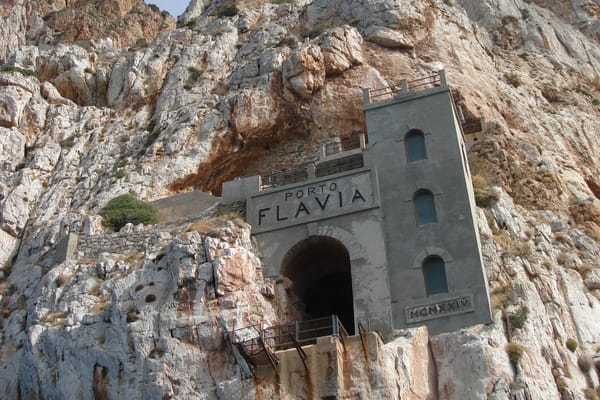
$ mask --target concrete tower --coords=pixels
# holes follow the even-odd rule
[[[481,258],[480,242],[476,222],[474,198],[466,155],[465,143],[454,102],[442,70],[429,77],[411,82],[403,81],[397,90],[365,91],[365,110],[370,149],[373,165],[377,172],[380,198],[381,221],[387,256],[393,325],[395,329],[424,325],[433,333],[456,330],[472,324],[491,322],[487,281]]]

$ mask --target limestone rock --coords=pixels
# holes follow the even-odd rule
[[[401,32],[392,30],[388,28],[375,26],[371,26],[367,32],[366,39],[379,45],[388,48],[407,49],[411,49],[415,46],[413,40],[402,33]]]
[[[0,225],[2,229],[14,235],[19,235],[27,222],[31,211],[37,199],[43,188],[41,181],[39,180],[37,172],[28,168],[25,168],[19,171],[19,185],[17,186],[0,201]]]
[[[322,39],[320,44],[323,54],[326,72],[326,74],[338,74],[343,72],[354,65],[361,65],[364,61],[362,50],[362,37],[358,31],[354,28],[346,26],[342,28],[337,28],[327,32],[326,36]]]
[[[14,254],[16,250],[17,239],[3,230],[0,230],[0,265],[7,265],[7,263]],[[0,268],[1,271],[5,268]],[[3,279],[6,277],[4,275]]]
[[[25,109],[32,96],[33,89],[31,84],[27,79],[0,73],[0,126],[10,128],[19,126]],[[20,76],[17,72],[16,74]]]
[[[278,122],[279,112],[280,106],[278,100],[272,93],[264,91],[249,90],[239,93],[233,100],[233,105],[231,115],[231,119],[233,127],[242,140],[250,136],[272,131]]]
[[[497,332],[493,339],[488,341],[485,337],[463,333],[450,333],[433,337],[431,342],[433,355],[438,373],[437,379],[438,393],[441,398],[448,399],[460,399],[464,398],[487,399],[490,394],[498,391],[499,381],[510,382],[512,374],[508,365],[506,353],[504,351],[501,339]]]
[[[304,99],[308,99],[318,90],[323,86],[325,79],[325,67],[323,54],[320,47],[310,44],[294,52],[284,61],[282,68],[282,77],[284,88],[289,90]]]
[[[386,359],[390,364],[386,369],[391,378],[404,383],[399,385],[389,386],[398,388],[397,398],[404,398],[428,400],[437,397],[435,366],[429,346],[429,338],[426,327],[408,330],[385,346],[386,355]],[[389,373],[395,370],[397,376],[393,377],[394,373]]]
[[[41,94],[43,98],[47,100],[51,104],[56,104],[75,105],[71,101],[63,97],[55,86],[49,82],[43,82],[41,88]]]
[[[22,133],[15,129],[9,129],[0,127],[0,159],[2,159],[2,165],[0,168],[3,170],[14,171],[17,166],[23,161],[25,154],[25,138]]]
[[[25,37],[27,22],[27,6],[25,1],[12,1],[0,3],[0,14],[3,18],[3,23],[0,27],[0,42],[3,46],[0,46],[0,64],[5,64],[11,54],[11,50],[25,43]]]

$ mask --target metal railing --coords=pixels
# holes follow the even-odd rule
[[[334,336],[338,337],[342,340],[349,335],[339,319],[336,315],[331,315],[333,316],[303,321],[296,321],[291,323],[273,326],[262,329],[257,329],[258,324],[236,330],[234,330],[231,337],[234,344],[242,345],[245,351],[249,354],[256,354],[261,352],[265,346],[274,351],[279,351],[295,347],[296,343],[302,346],[316,343],[317,338],[327,336]],[[255,337],[248,337],[247,333],[254,331]]]
[[[343,152],[360,148],[364,145],[363,144],[361,140],[361,135],[357,135],[344,139],[340,141],[341,151]],[[364,138],[364,142],[365,140],[365,143],[367,138],[365,133]]]
[[[316,168],[315,173],[315,177],[321,177],[355,169],[362,168],[364,165],[363,154],[355,154],[349,156],[319,163]]]
[[[409,91],[414,92],[431,88],[436,87],[441,85],[441,71],[436,71],[430,75],[420,78],[409,81],[407,81],[407,86]]]
[[[285,185],[298,182],[304,181],[308,179],[308,173],[306,168],[301,167],[290,170],[278,172],[267,175],[261,176],[262,188],[271,188]]]
[[[316,343],[317,338],[327,336],[335,336],[343,339],[349,335],[336,315],[328,317],[304,321],[296,321],[292,323],[270,327],[263,330],[262,334],[264,342],[277,351],[293,348],[296,342],[301,346],[303,346]]]
[[[435,87],[446,85],[445,70],[440,70],[431,73],[431,74],[424,77],[411,80],[402,79],[399,84],[389,86],[377,89],[365,89],[364,91],[365,103],[369,104],[394,98],[407,94],[425,90]]]

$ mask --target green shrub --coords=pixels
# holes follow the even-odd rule
[[[485,208],[489,208],[494,206],[498,202],[499,198],[498,194],[490,190],[479,190],[475,189],[474,192],[475,198],[475,202],[478,207]]]
[[[585,373],[588,373],[592,368],[593,364],[593,360],[591,356],[587,354],[585,354],[578,357],[578,365],[581,371]]]
[[[126,321],[127,323],[131,323],[136,321],[140,318],[138,316],[140,312],[136,309],[135,308],[131,308],[128,312],[126,316]]]
[[[16,66],[3,66],[0,71],[4,72],[15,73],[13,72],[20,73],[24,76],[30,76],[37,77],[37,73],[34,71],[29,69],[23,68]]]
[[[516,73],[505,73],[504,75],[504,79],[511,85],[515,88],[520,86],[522,82],[521,81],[519,77]]]
[[[69,149],[75,144],[75,136],[70,136],[60,141],[60,145],[62,148]]]
[[[150,120],[146,129],[150,132],[154,131],[154,128],[155,130],[157,124],[157,120],[153,118],[153,119]]]
[[[529,309],[525,306],[522,306],[519,310],[512,314],[508,317],[509,319],[510,327],[513,329],[520,329],[524,326],[527,319],[529,313]]]
[[[220,17],[231,17],[235,16],[239,13],[239,9],[235,3],[226,3],[221,6],[217,11],[217,16]]]
[[[295,37],[289,35],[285,37],[277,44],[278,48],[280,46],[286,46],[292,48],[296,47],[297,43],[297,41]]]
[[[523,20],[528,20],[530,17],[530,13],[528,9],[520,9],[521,15]]]
[[[474,193],[476,205],[483,208],[489,208],[493,206],[497,203],[499,199],[499,195],[493,190],[492,185],[489,178],[482,174],[477,173],[472,175],[472,182]]]
[[[578,344],[576,340],[572,338],[568,338],[570,339],[567,339],[566,344],[567,349],[572,352],[575,352],[578,346]]]
[[[509,359],[512,365],[516,368],[520,361],[524,353],[524,351],[523,347],[518,344],[513,342],[508,342],[505,347],[505,351],[507,352]]]
[[[295,4],[295,0],[271,0],[271,3],[274,4]]]
[[[151,204],[144,202],[129,194],[125,194],[114,198],[108,202],[106,206],[101,209],[99,213],[104,219],[104,224],[116,231],[120,230],[127,223],[137,224],[142,223],[146,224],[158,222],[158,213],[156,208]]]
[[[586,400],[599,400],[599,398],[598,394],[596,390],[591,388],[587,388],[583,391]]]
[[[113,179],[114,178],[118,180],[121,179],[127,175],[125,170],[121,168],[122,169],[118,169],[113,175]]]
[[[199,80],[203,73],[203,71],[197,68],[193,67],[188,67],[189,76],[189,80],[194,82]]]
[[[164,354],[164,349],[157,347],[156,347],[150,352],[148,357],[152,359],[157,359],[161,358]]]
[[[309,31],[302,32],[301,37],[306,38],[312,39],[318,36],[325,31],[332,28],[333,26],[331,22],[324,22],[315,26],[311,29],[307,30]]]
[[[156,129],[150,133],[147,137],[146,139],[145,146],[146,148],[151,146],[156,140],[159,136],[161,132],[161,130],[160,129]]]

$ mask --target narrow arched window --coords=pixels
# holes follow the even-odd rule
[[[407,161],[410,162],[425,159],[427,159],[427,155],[425,143],[425,138],[424,134],[421,130],[413,129],[406,134],[404,139],[406,152]]]
[[[435,201],[434,196],[432,192],[426,189],[421,189],[415,193],[413,199],[416,219],[417,225],[421,225],[433,223],[437,223],[437,217],[435,205]]]
[[[448,288],[446,276],[445,265],[443,259],[437,256],[430,256],[423,261],[423,269],[426,291],[427,295],[432,295],[440,293],[448,293]]]

